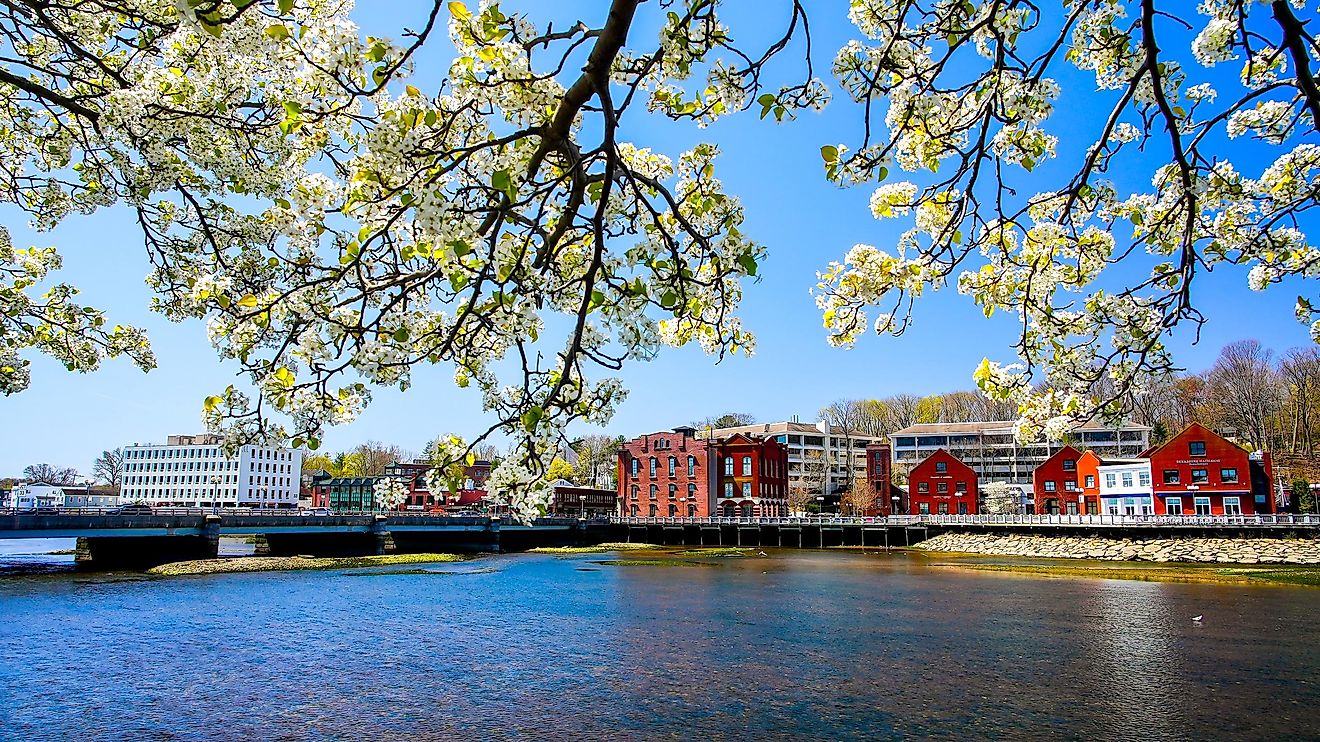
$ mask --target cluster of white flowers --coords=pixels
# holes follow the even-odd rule
[[[383,511],[394,510],[408,498],[408,488],[401,477],[387,476],[376,481],[373,486],[373,495],[375,507]]]

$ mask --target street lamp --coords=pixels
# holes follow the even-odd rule
[[[579,495],[580,507],[580,515],[581,519],[586,520],[586,505],[585,507],[586,495],[584,494]]]
[[[217,475],[212,475],[209,479],[212,486],[212,507],[213,513],[218,513],[219,507],[219,485],[222,479]]]

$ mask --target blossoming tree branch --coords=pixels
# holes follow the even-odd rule
[[[742,205],[717,179],[715,145],[667,153],[629,136],[629,122],[658,114],[683,127],[741,113],[788,123],[800,109],[824,107],[831,92],[815,74],[807,8],[798,0],[765,4],[782,28],[763,49],[738,46],[716,0],[614,0],[595,17],[559,28],[495,3],[436,2],[396,40],[361,35],[347,0],[7,0],[0,2],[3,199],[46,230],[69,216],[118,204],[135,210],[151,262],[157,310],[174,319],[202,319],[219,355],[240,365],[255,394],[231,387],[204,400],[204,419],[231,440],[284,439],[316,449],[324,427],[353,420],[380,386],[407,388],[414,366],[438,363],[480,394],[494,425],[470,442],[451,437],[437,454],[452,474],[488,436],[500,433],[521,443],[491,474],[490,489],[520,514],[532,515],[549,500],[545,472],[567,424],[607,422],[625,392],[610,374],[661,349],[695,342],[718,357],[755,348],[736,313],[743,289],[769,251],[742,231]],[[860,112],[859,141],[822,146],[825,178],[872,188],[875,217],[913,221],[895,245],[858,245],[820,274],[817,293],[831,341],[851,345],[866,329],[901,334],[912,320],[915,299],[952,281],[984,310],[1019,317],[1018,364],[983,363],[975,378],[986,394],[1019,404],[1021,436],[1060,435],[1069,420],[1099,412],[1117,416],[1147,378],[1173,367],[1165,342],[1177,327],[1201,323],[1192,288],[1195,276],[1218,264],[1241,265],[1254,289],[1314,270],[1315,255],[1302,230],[1315,198],[1320,95],[1311,70],[1318,49],[1297,4],[1204,1],[1194,14],[1185,2],[852,1],[849,16],[861,36],[834,55],[832,76]],[[145,369],[155,363],[144,335],[77,304],[72,286],[41,287],[61,260],[54,248],[17,249],[0,229],[0,393],[28,385],[26,351],[46,352],[76,370],[93,370],[104,356],[127,355]],[[1051,125],[1063,67],[1095,74],[1093,140],[1060,149]],[[414,54],[446,33],[456,55],[437,90],[413,85]],[[1272,152],[1267,169],[1241,174],[1226,155],[1236,138]],[[1124,193],[1106,174],[1144,171],[1151,189]],[[1298,318],[1316,321],[1303,297]]]

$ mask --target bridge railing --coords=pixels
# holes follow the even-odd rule
[[[961,525],[1008,526],[1155,527],[1166,526],[1223,527],[1320,527],[1320,515],[1310,514],[1242,515],[1183,515],[1179,516],[1102,514],[1092,515],[942,515],[936,514],[880,517],[820,516],[798,517],[614,517],[611,522],[627,525],[692,525],[877,526]]]

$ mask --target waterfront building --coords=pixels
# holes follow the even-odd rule
[[[716,488],[716,473],[711,463],[715,455],[715,441],[697,437],[695,428],[683,426],[670,431],[645,434],[624,443],[618,451],[618,491],[621,514],[628,516],[667,516],[708,517],[716,513],[712,495]]]
[[[823,512],[838,512],[841,496],[854,480],[866,478],[867,460],[866,447],[873,443],[887,443],[886,437],[864,435],[833,426],[826,422],[805,423],[794,420],[713,429],[701,433],[705,437],[718,439],[740,434],[755,438],[771,437],[788,448],[788,487],[794,491],[801,490],[814,495]]]
[[[276,446],[243,445],[233,457],[225,456],[219,435],[170,435],[165,444],[137,444],[125,447],[121,489],[119,501],[123,503],[143,502],[154,506],[296,508],[299,498],[302,451]]]
[[[1065,445],[1071,445],[1078,450],[1093,450],[1102,458],[1135,457],[1149,445],[1151,427],[1132,424],[1110,427],[1098,421],[1088,421],[1075,426],[1064,443],[1039,442],[1019,445],[1014,434],[1014,421],[984,421],[960,423],[925,423],[909,426],[891,434],[894,462],[894,474],[899,477],[916,464],[940,449],[944,449],[973,469],[981,482],[1007,483],[1019,490],[1024,510],[1032,508],[1033,478],[1034,470]]]
[[[313,500],[320,507],[327,507],[337,513],[375,512],[374,489],[376,482],[384,478],[380,476],[348,477],[334,477],[324,473],[314,477],[312,482]]]
[[[1193,423],[1163,444],[1147,452],[1152,480],[1154,510],[1157,515],[1243,515],[1275,513],[1276,509],[1271,484],[1273,480],[1272,465],[1269,453],[1250,453],[1201,424]]]
[[[647,434],[624,443],[618,453],[618,491],[621,513],[628,516],[671,517],[707,517],[715,515],[764,516],[787,514],[788,472],[789,468],[787,447],[772,437],[760,438],[742,433],[722,438],[698,438],[695,428],[684,426],[669,431]]]
[[[21,510],[49,507],[66,508],[113,508],[119,504],[117,491],[112,487],[96,487],[89,483],[78,485],[54,485],[43,482],[33,482],[14,485],[5,506]]]
[[[726,517],[780,517],[788,515],[788,447],[773,438],[758,439],[739,433],[718,441],[716,448],[720,465],[717,475],[718,515]]]
[[[861,513],[866,516],[886,516],[908,513],[907,492],[892,482],[892,457],[891,448],[888,443],[874,443],[866,445],[867,470],[866,474],[868,483],[876,496],[875,506]]]
[[[978,494],[978,477],[976,471],[944,449],[938,449],[912,468],[909,474],[907,491],[909,514],[975,514],[979,512]]]
[[[425,477],[433,465],[427,461],[397,462],[386,468],[385,475],[402,477],[407,480],[408,497],[399,509],[411,511],[439,511],[449,509],[468,509],[485,507],[488,494],[486,486],[492,467],[491,462],[479,459],[464,468],[464,479],[456,493],[430,491]]]
[[[1150,460],[1146,459],[1119,459],[1102,461],[1096,468],[1099,495],[1102,513],[1112,515],[1149,515],[1155,513]]]
[[[607,489],[579,486],[566,480],[557,480],[554,484],[554,493],[552,502],[547,512],[552,515],[569,516],[584,518],[603,517],[618,514],[618,496],[616,491]]]
[[[1078,462],[1083,453],[1072,446],[1063,446],[1033,470],[1033,486],[1034,512],[1041,514],[1074,514],[1098,512],[1099,502],[1095,501],[1095,509],[1088,509],[1088,503],[1079,482]]]

